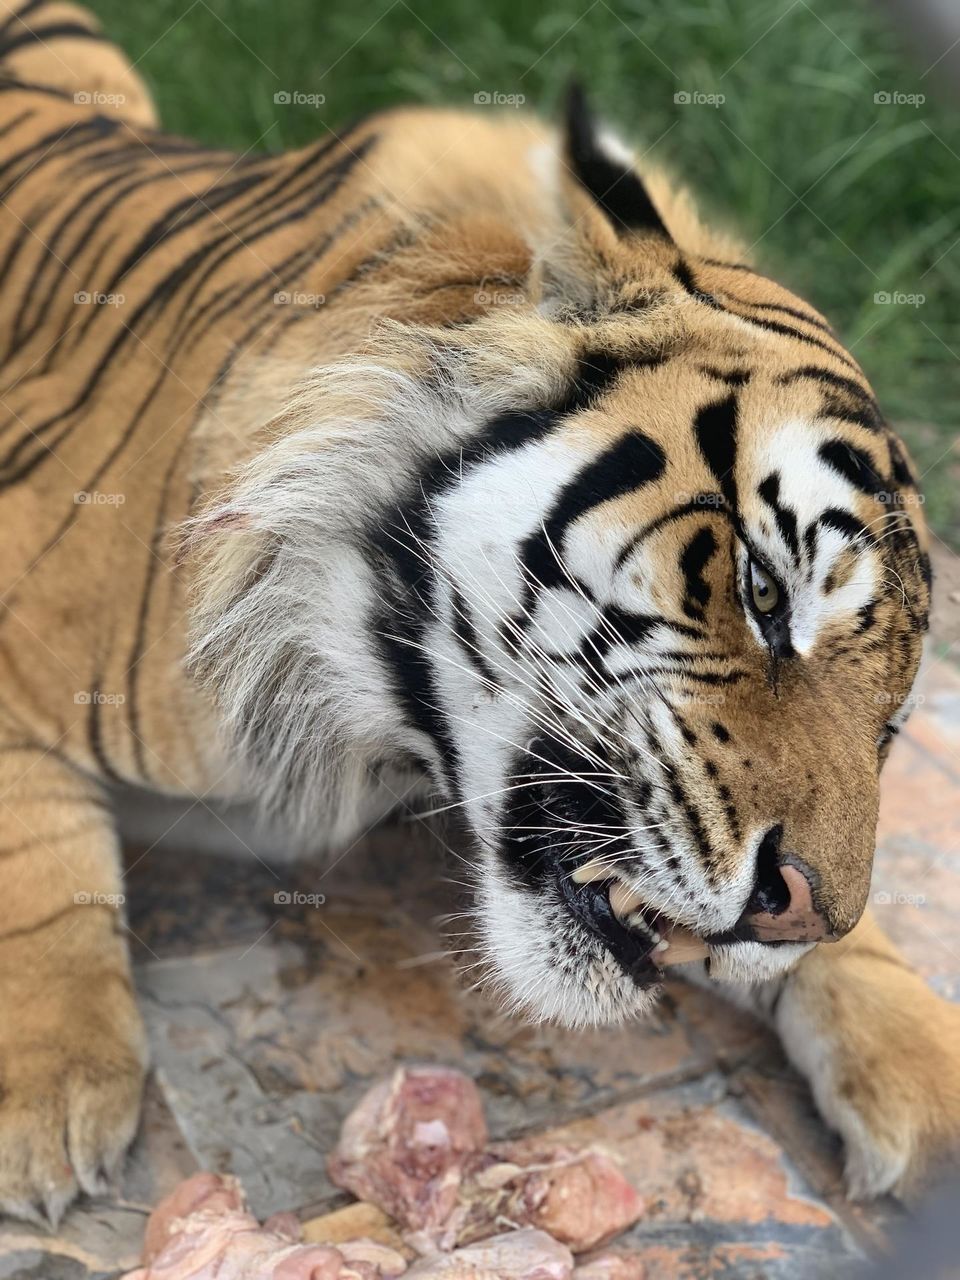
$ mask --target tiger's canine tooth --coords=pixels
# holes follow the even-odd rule
[[[571,878],[575,883],[584,884],[611,878],[615,874],[610,864],[599,858],[594,858],[574,870],[571,874]]]
[[[641,897],[622,880],[616,880],[611,885],[609,892],[609,898],[611,906],[618,919],[629,924],[630,918],[636,909],[642,902]]]
[[[666,949],[658,954],[658,963],[667,966],[703,960],[709,957],[710,950],[707,944],[690,930],[680,925],[673,925],[666,940]]]

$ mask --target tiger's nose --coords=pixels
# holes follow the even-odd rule
[[[814,901],[814,875],[799,859],[791,855],[788,860],[781,855],[782,826],[778,825],[767,832],[760,844],[757,857],[757,877],[753,892],[739,923],[744,932],[763,942],[817,942],[831,939],[836,936],[825,916]]]

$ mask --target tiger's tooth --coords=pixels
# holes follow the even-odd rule
[[[612,867],[602,859],[592,859],[576,869],[571,873],[571,878],[575,883],[585,884],[610,878],[613,874]]]
[[[642,931],[648,935],[655,944],[659,944],[661,940],[661,936],[655,929],[654,931],[641,911],[637,911],[630,915],[624,922],[631,928]]]
[[[637,893],[621,880],[617,880],[610,886],[609,897],[610,903],[615,915],[622,921],[630,924],[630,918],[637,907],[641,905],[642,899]]]

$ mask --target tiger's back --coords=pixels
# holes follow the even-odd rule
[[[110,779],[181,791],[217,787],[224,767],[219,753],[210,749],[209,716],[194,687],[178,681],[184,652],[184,597],[167,534],[248,451],[259,427],[283,407],[283,374],[357,348],[374,320],[387,316],[443,322],[481,311],[477,287],[519,288],[529,253],[503,218],[506,210],[531,217],[529,190],[480,188],[486,153],[525,152],[540,126],[503,127],[476,120],[464,147],[464,120],[455,114],[400,112],[344,128],[299,152],[270,156],[209,150],[155,130],[147,90],[83,10],[55,3],[29,8],[29,27],[9,7],[0,50],[6,80],[0,101],[0,261],[8,304],[0,315],[0,360],[5,418],[0,465],[0,524],[4,538],[3,706],[11,728],[58,741],[70,758]],[[401,260],[413,226],[458,200],[466,216]],[[463,191],[429,171],[455,145],[463,157]],[[380,258],[391,257],[391,276],[385,287],[377,278]]]

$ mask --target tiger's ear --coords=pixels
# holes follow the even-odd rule
[[[567,90],[565,115],[564,158],[573,175],[607,217],[618,235],[658,235],[670,240],[670,234],[662,220],[642,180],[633,167],[627,155],[618,155],[619,148],[603,138],[587,102],[582,86],[573,81]]]

